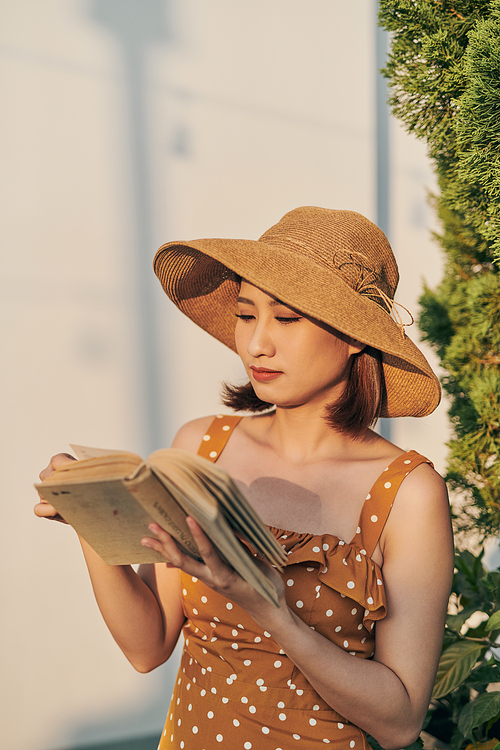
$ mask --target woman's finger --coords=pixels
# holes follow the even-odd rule
[[[67,524],[67,523],[52,505],[48,503],[42,499],[42,501],[34,506],[34,512],[37,517],[41,518],[45,518]]]
[[[48,465],[40,472],[39,477],[41,481],[48,478],[55,470],[64,464],[76,460],[74,457],[67,453],[60,453],[53,456],[50,461]]]

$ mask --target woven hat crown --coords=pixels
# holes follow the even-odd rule
[[[258,241],[268,243],[309,259],[315,263],[335,273],[355,291],[370,296],[381,305],[385,296],[393,300],[399,277],[397,266],[391,247],[384,233],[374,224],[357,212],[342,210],[323,209],[315,207],[303,207],[292,210],[262,235]],[[382,294],[378,295],[377,288]]]

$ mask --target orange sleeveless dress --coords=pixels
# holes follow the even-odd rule
[[[257,626],[245,610],[190,576],[181,573],[183,604],[186,621],[183,629],[185,642],[181,663],[167,718],[157,750],[215,750],[286,750],[330,746],[339,750],[369,748],[364,732],[334,711],[316,692],[303,675],[268,633]],[[375,482],[365,501],[355,537],[348,543],[330,534],[315,535],[269,528],[288,553],[288,562],[284,572],[288,605],[304,622],[356,658],[370,658],[374,653],[375,623],[386,615],[386,600],[381,570],[371,559],[401,482],[409,472],[428,459],[410,450],[392,462]],[[240,417],[218,415],[212,423],[200,446],[199,454],[216,461]]]

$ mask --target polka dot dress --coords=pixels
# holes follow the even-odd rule
[[[185,748],[189,750],[282,750],[323,747],[362,750],[369,748],[364,733],[330,708],[314,690],[303,675],[267,632],[260,629],[242,608],[207,587],[195,578],[182,573],[185,642],[181,665],[158,750]],[[412,469],[428,460],[412,451],[397,458],[381,475],[366,498],[355,537],[349,544],[329,534],[313,535],[270,528],[287,553],[288,562],[283,574],[288,605],[303,621],[355,658],[368,658],[373,654],[376,622],[386,615],[386,604],[382,573],[371,558],[401,482]],[[216,461],[239,418],[224,416],[215,419],[202,443],[199,453]]]

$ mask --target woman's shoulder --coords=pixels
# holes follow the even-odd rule
[[[178,431],[172,443],[172,447],[178,449],[193,453],[197,453],[204,435],[208,432],[213,421],[220,418],[222,424],[234,425],[242,418],[238,415],[218,414],[213,414],[192,420],[184,424]],[[222,429],[228,429],[227,426]]]
[[[197,453],[202,439],[216,415],[209,415],[192,420],[184,424],[177,432],[172,443],[172,448],[178,449],[193,453]]]

